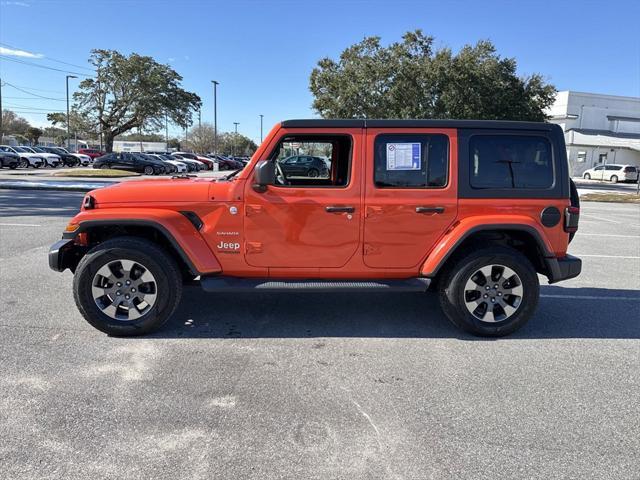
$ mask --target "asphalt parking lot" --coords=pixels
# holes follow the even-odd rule
[[[442,315],[433,294],[312,294],[206,295],[194,287],[187,288],[177,314],[163,331],[143,339],[109,338],[87,325],[73,305],[70,271],[60,275],[48,269],[46,253],[78,206],[82,193],[2,190],[0,194],[0,466],[1,478],[299,479],[556,478],[640,478],[640,205],[583,203],[581,228],[569,252],[584,259],[583,274],[576,279],[542,289],[543,298],[532,321],[513,336],[497,340],[478,339],[459,332]]]

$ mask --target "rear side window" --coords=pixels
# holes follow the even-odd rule
[[[519,135],[473,135],[469,143],[470,165],[470,183],[473,188],[480,189],[547,189],[552,187],[554,183],[554,170],[551,144],[547,138],[539,136]]]
[[[376,136],[374,150],[374,182],[377,188],[434,188],[446,186],[448,178],[449,141],[447,136],[442,134],[424,135],[385,135]]]

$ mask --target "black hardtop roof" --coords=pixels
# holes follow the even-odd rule
[[[422,128],[443,128],[521,130],[541,130],[548,131],[559,127],[554,124],[539,122],[506,121],[498,120],[462,120],[440,119],[293,119],[280,122],[282,127],[291,128]]]

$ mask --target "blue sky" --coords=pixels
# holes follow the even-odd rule
[[[52,59],[83,66],[92,48],[107,48],[153,56],[158,61],[171,64],[184,78],[184,87],[199,94],[203,100],[203,121],[213,121],[212,79],[218,80],[218,129],[231,132],[234,121],[240,122],[239,132],[259,140],[259,114],[264,114],[265,132],[280,119],[316,116],[311,108],[312,97],[308,89],[308,76],[318,60],[325,56],[336,58],[344,48],[366,36],[379,35],[384,43],[396,41],[405,31],[419,28],[436,38],[436,45],[454,48],[486,38],[492,40],[502,56],[516,57],[520,74],[541,73],[560,90],[572,90],[620,95],[640,96],[640,1],[480,1],[319,1],[289,0],[267,1],[243,0],[231,2],[148,0],[0,0],[0,75],[4,81],[41,96],[64,99],[65,73],[18,63],[7,58],[65,70],[85,72]],[[65,102],[38,98],[5,85],[3,89],[3,107],[21,111],[64,110]],[[46,116],[34,112],[20,114],[36,125],[46,125]],[[15,48],[31,54],[15,57]]]

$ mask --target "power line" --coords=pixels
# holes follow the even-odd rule
[[[5,55],[0,55],[0,60],[11,61],[17,63],[36,67],[40,68],[45,69],[82,76],[90,78],[94,76],[83,73],[65,70],[59,69],[56,68],[25,61],[9,57]]]
[[[10,99],[27,100],[31,101],[36,100],[40,100],[40,98],[26,97],[5,96],[4,97],[3,95],[3,99]],[[61,101],[63,102],[66,100],[64,99],[58,99],[50,98],[49,100]]]
[[[96,71],[92,69],[87,67],[78,65],[60,60],[47,56],[44,57],[45,61],[46,60],[55,62],[82,69],[94,72]],[[0,45],[2,45],[9,48],[17,50],[22,50],[17,47],[1,42],[0,41]]]
[[[23,89],[23,88],[19,87],[8,82],[4,81],[3,84],[11,87],[26,94],[42,99],[61,101],[59,100],[66,101],[63,99],[59,99],[51,97],[48,97],[33,93]]]
[[[35,107],[22,105],[10,104],[6,104],[4,105],[5,107],[16,108],[29,109],[33,110],[48,111],[46,112],[58,111],[62,112],[62,110],[54,110],[46,108]]]

